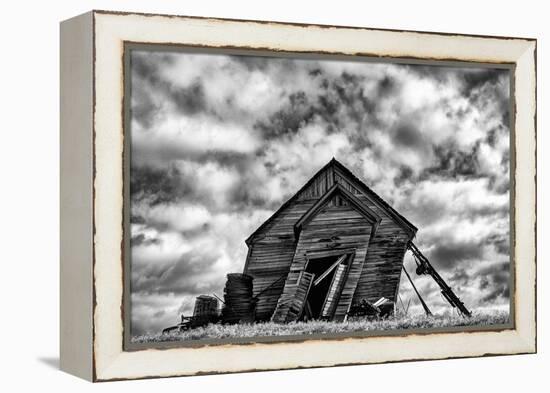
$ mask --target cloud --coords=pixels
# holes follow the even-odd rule
[[[443,243],[430,253],[430,259],[435,261],[439,267],[448,267],[455,266],[459,263],[466,260],[479,259],[482,255],[482,251],[480,248],[479,244],[475,244],[468,242],[464,242],[462,243]]]
[[[142,245],[159,244],[160,240],[155,238],[150,238],[146,237],[143,233],[140,233],[136,235],[131,237],[131,245],[136,247]]]
[[[509,140],[509,71],[486,68],[391,64],[386,63],[220,55],[163,51],[133,51],[131,62],[131,211],[132,253],[131,277],[133,334],[156,331],[177,322],[180,313],[191,314],[196,295],[222,292],[226,273],[243,271],[247,249],[243,240],[334,156],[419,228],[416,243],[470,308],[507,308],[509,303],[509,179],[510,163]],[[430,277],[415,276],[413,259],[408,254],[405,263],[433,311],[450,312],[449,307]],[[423,312],[409,283],[402,278],[400,294],[406,303],[410,298],[413,312]]]
[[[133,154],[132,161],[142,165],[160,163],[170,160],[184,159],[190,156],[200,156],[206,153],[220,153],[218,152],[249,154],[255,151],[259,145],[256,136],[252,131],[237,124],[228,123],[209,118],[191,118],[176,114],[158,122],[154,130],[143,130],[135,121],[132,125],[132,144]]]

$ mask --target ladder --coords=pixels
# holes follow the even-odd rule
[[[457,308],[460,314],[467,317],[471,317],[471,313],[464,304],[446,283],[433,267],[429,261],[420,251],[412,241],[408,243],[408,248],[412,253],[417,266],[416,273],[419,275],[426,274],[431,276],[441,289],[441,292],[443,296],[453,308]]]

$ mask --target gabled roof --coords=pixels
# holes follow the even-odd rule
[[[346,167],[334,158],[330,161],[339,169],[348,177],[354,180],[363,190],[366,194],[374,199],[375,203],[380,205],[406,230],[414,235],[417,232],[418,228],[398,212],[390,205],[370,188],[361,180],[357,177]]]
[[[306,184],[289,199],[271,216],[244,241],[249,245],[254,236],[264,229],[284,210],[299,197],[299,195],[311,185],[319,175],[330,167],[332,167],[340,171],[343,176],[349,179],[369,198],[376,204],[378,205],[392,217],[405,231],[411,234],[411,238],[417,231],[417,227],[415,226],[393,208],[341,163],[334,158],[331,159],[331,160],[311,177]]]
[[[373,225],[373,229],[372,233],[376,232],[376,228],[382,219],[371,209],[359,199],[350,192],[337,183],[335,183],[294,225],[294,231],[297,236],[302,229],[307,223],[314,218],[325,205],[329,203],[332,198],[337,194],[347,201],[351,205]]]

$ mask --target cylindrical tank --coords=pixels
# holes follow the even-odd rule
[[[193,317],[198,318],[203,318],[218,317],[218,301],[215,297],[206,295],[201,295],[196,298],[194,310]]]
[[[222,321],[225,323],[250,323],[254,321],[255,316],[256,300],[253,296],[253,277],[245,274],[235,273],[231,273],[227,275],[227,279],[224,291],[224,303],[222,310]]]

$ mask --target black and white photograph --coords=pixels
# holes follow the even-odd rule
[[[129,201],[125,236],[129,239],[126,290],[130,343],[142,344],[197,342],[201,340],[336,336],[479,329],[501,329],[511,326],[513,288],[511,251],[511,134],[512,114],[511,69],[507,66],[462,63],[389,61],[381,59],[220,52],[134,45],[127,53],[126,119]]]
[[[2,90],[2,236],[2,392],[119,392],[247,393],[338,392],[347,388],[382,392],[438,393],[547,391],[550,341],[540,337],[548,330],[550,234],[550,176],[550,134],[544,124],[550,96],[550,24],[542,2],[531,0],[506,4],[465,0],[452,4],[434,0],[366,2],[243,1],[93,0],[46,2],[24,0],[5,3],[1,26],[3,34]]]

